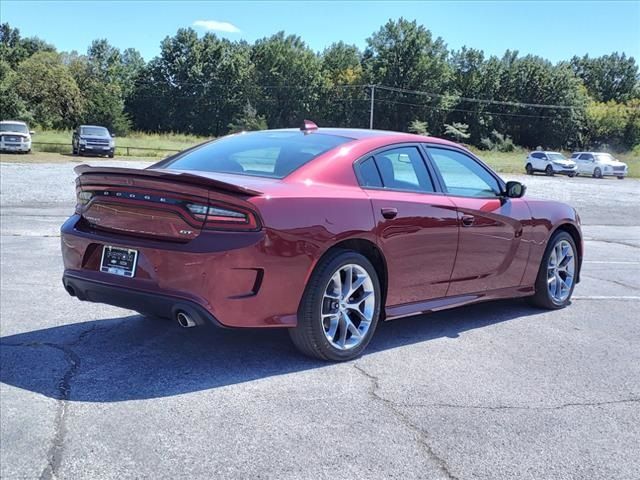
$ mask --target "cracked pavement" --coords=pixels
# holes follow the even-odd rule
[[[80,302],[68,296],[62,288],[58,227],[73,208],[73,164],[20,165],[1,163],[0,168],[1,235],[0,356],[0,477],[4,479],[240,478],[485,479],[516,478],[590,479],[638,479],[640,464],[640,326],[637,320],[640,292],[640,181],[515,177],[528,183],[528,195],[560,199],[576,204],[585,224],[586,253],[583,281],[576,287],[574,304],[562,311],[548,312],[530,308],[523,300],[495,302],[381,324],[366,354],[353,362],[335,365],[303,358],[293,349],[285,331],[184,330],[167,321],[146,319],[126,310]]]

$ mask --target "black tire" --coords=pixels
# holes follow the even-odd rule
[[[552,166],[550,165],[548,165],[545,169],[545,174],[548,176],[554,176],[554,171]]]
[[[72,147],[72,155],[78,155],[78,151],[77,149]]]
[[[299,351],[308,356],[329,361],[347,361],[358,357],[368,345],[375,331],[379,320],[381,305],[381,291],[378,276],[375,269],[366,257],[354,251],[346,250],[335,250],[321,259],[310,278],[305,290],[298,312],[298,323],[296,327],[289,329],[291,340]],[[330,343],[325,335],[321,316],[324,294],[334,273],[347,264],[355,264],[363,268],[368,274],[372,281],[375,298],[375,305],[372,320],[368,330],[359,344],[348,350],[341,350],[335,347]]]
[[[624,180],[625,177],[623,176],[618,176],[617,178],[620,180]]]
[[[532,165],[529,163],[527,163],[525,167],[525,170],[528,175],[533,175],[534,173],[534,171]]]
[[[539,270],[535,284],[535,294],[527,300],[536,307],[553,310],[563,308],[570,304],[571,297],[575,286],[575,279],[578,278],[579,270],[576,245],[570,234],[563,230],[553,234],[548,243],[540,265]],[[561,302],[556,301],[550,294],[548,290],[547,273],[547,267],[551,253],[556,244],[562,240],[567,240],[573,249],[576,263],[576,270],[569,294],[565,300]]]
[[[114,153],[109,153],[108,157],[110,158],[114,158]]]
[[[572,173],[567,175],[569,176],[567,177],[572,178],[576,176],[576,174],[574,173]]]
[[[596,167],[593,172],[593,177],[596,178],[602,178],[602,172],[600,168],[598,167]]]

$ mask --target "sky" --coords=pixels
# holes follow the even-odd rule
[[[364,48],[368,37],[390,19],[405,18],[418,21],[444,40],[451,50],[465,46],[483,49],[486,54],[501,56],[506,49],[518,50],[522,54],[535,54],[555,62],[586,54],[597,56],[615,51],[623,52],[640,60],[640,1],[446,1],[350,1],[238,1],[234,2],[148,1],[28,1],[0,0],[0,20],[20,29],[22,36],[37,36],[54,45],[59,50],[85,52],[92,39],[105,38],[113,45],[122,49],[130,47],[136,48],[147,61],[158,54],[161,39],[174,34],[179,28],[192,27],[201,34],[210,31],[232,40],[242,39],[252,42],[281,30],[300,35],[313,50],[321,51],[332,43],[341,40]]]

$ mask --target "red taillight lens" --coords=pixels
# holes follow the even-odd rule
[[[251,211],[235,206],[231,207],[227,205],[213,205],[189,204],[186,206],[196,219],[203,220],[205,228],[239,230],[258,230],[259,224],[256,215]]]

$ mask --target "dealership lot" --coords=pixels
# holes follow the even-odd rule
[[[640,467],[640,329],[640,180],[507,176],[527,183],[528,195],[566,201],[577,207],[583,221],[587,249],[582,278],[570,308],[555,312],[535,310],[521,300],[491,303],[382,324],[364,357],[346,364],[328,364],[301,357],[292,347],[285,331],[182,330],[172,322],[146,319],[126,310],[81,302],[68,296],[62,288],[58,228],[74,207],[73,163],[31,165],[0,163],[1,261],[0,477],[5,478],[172,478],[176,477],[227,478],[637,478]],[[117,163],[122,166],[146,166],[143,162]]]

